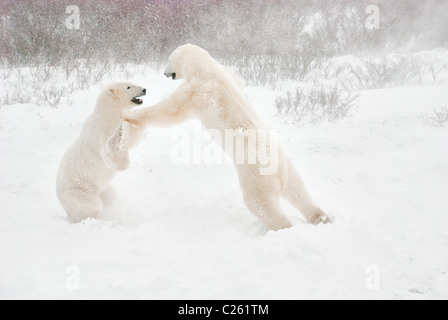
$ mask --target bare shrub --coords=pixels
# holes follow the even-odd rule
[[[131,76],[130,72],[123,67],[121,73],[116,70],[118,65],[113,64],[109,61],[97,62],[93,60],[76,60],[59,67],[43,64],[33,67],[16,68],[12,67],[1,70],[4,85],[3,96],[0,96],[0,105],[7,105],[32,103],[38,105],[56,107],[60,105],[62,99],[69,96],[73,93],[80,90],[84,90],[92,86],[103,82],[105,79],[119,77],[123,74]]]
[[[275,85],[277,82],[292,79],[299,81],[303,81],[309,68],[308,62],[306,62],[300,55],[288,57],[283,55],[273,56],[263,56],[247,56],[237,59],[226,59],[222,62],[226,65],[231,66],[238,70],[238,74],[245,80],[247,85],[254,86]]]
[[[383,60],[378,61],[372,60],[368,60],[366,63],[367,72],[365,82],[365,88],[370,89],[377,89],[386,87],[391,81],[394,76],[394,71],[396,70],[396,66],[392,64],[387,63],[387,61]]]
[[[0,70],[0,80],[6,80],[10,78],[12,73],[12,70],[14,69],[6,67],[6,65],[4,65],[5,67],[1,69]]]
[[[314,124],[318,124],[325,121],[334,122],[351,116],[356,106],[356,101],[359,96],[359,92],[353,92],[344,88],[342,85],[337,83],[328,85],[318,84],[310,88],[299,87],[294,91],[287,92],[285,96],[277,98],[276,102],[276,106],[279,116],[289,120],[296,125],[301,126],[309,123]]]
[[[440,54],[439,50],[414,54],[410,53],[406,54],[393,54],[375,59],[360,59],[352,57],[352,64],[348,63],[339,65],[330,58],[329,62],[323,65],[323,70],[317,69],[313,70],[313,80],[324,79],[339,79],[344,81],[344,85],[352,89],[364,90],[367,89],[379,89],[389,87],[423,85],[431,85],[444,82],[448,79],[448,57],[446,54],[447,50],[442,49],[444,54]]]
[[[45,104],[51,107],[56,108],[58,107],[60,102],[62,99],[66,94],[59,88],[55,85],[54,84],[52,85],[48,85],[42,88],[42,90],[38,92],[38,95],[34,97],[35,103],[39,105],[40,104]]]
[[[445,81],[448,77],[448,58],[446,52],[442,49],[438,49],[428,53],[429,52],[422,53],[419,57],[419,62],[422,66],[424,75],[429,75],[429,81],[431,81],[433,85],[441,83]]]
[[[6,94],[4,96],[0,97],[0,108],[4,107],[5,106],[13,104],[9,94],[7,91]]]
[[[448,109],[447,105],[437,109],[434,109],[432,114],[424,114],[421,116],[423,123],[427,126],[435,128],[440,128],[444,127],[448,125]]]

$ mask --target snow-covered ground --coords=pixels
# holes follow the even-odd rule
[[[436,129],[424,126],[420,116],[448,103],[448,85],[363,91],[359,100],[359,109],[352,118],[333,124],[296,128],[285,124],[276,117],[274,101],[283,92],[262,88],[246,88],[247,96],[270,126],[280,130],[280,138],[318,203],[336,218],[335,224],[316,227],[306,224],[293,208],[285,204],[285,209],[295,224],[292,229],[268,233],[244,206],[234,170],[231,165],[173,165],[170,155],[179,127],[169,130],[151,129],[139,147],[132,152],[132,167],[113,181],[119,196],[113,206],[107,209],[108,220],[69,224],[55,196],[55,178],[60,158],[79,133],[83,122],[93,108],[100,86],[72,95],[70,105],[64,100],[58,109],[34,105],[13,105],[0,108],[0,299],[52,299],[136,298],[141,299],[346,299],[448,299],[448,128]],[[146,86],[149,92],[144,105],[150,105],[168,95],[177,85],[157,73],[134,76],[133,82]],[[194,133],[199,124],[191,122],[181,127]]]

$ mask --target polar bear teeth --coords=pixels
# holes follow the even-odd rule
[[[141,105],[143,102],[143,100],[137,98],[133,98],[132,101],[134,103],[138,105]]]

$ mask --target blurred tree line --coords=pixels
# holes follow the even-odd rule
[[[313,61],[346,54],[367,54],[396,50],[420,50],[448,46],[448,0],[341,0],[337,1],[321,0],[314,1],[304,0],[123,0],[116,1],[96,0],[0,0],[0,56],[3,62],[11,66],[18,66],[42,64],[59,65],[77,59],[114,61],[120,63],[142,63],[166,60],[170,52],[178,46],[188,42],[202,46],[218,58],[239,61],[256,56],[272,57],[283,60],[283,66],[287,70],[289,58],[294,68],[297,61],[290,57],[300,57],[301,68],[305,68]],[[380,8],[381,30],[369,30],[365,27],[367,6],[373,4]],[[71,5],[80,7],[80,30],[70,30],[66,28],[66,8]]]

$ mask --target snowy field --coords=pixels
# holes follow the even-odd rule
[[[56,173],[61,156],[77,136],[85,119],[92,110],[101,87],[97,86],[71,95],[69,104],[64,98],[59,109],[31,104],[0,107],[0,298],[9,299],[349,299],[448,299],[448,147],[448,127],[436,129],[424,125],[420,115],[448,104],[448,85],[362,91],[354,117],[336,123],[298,128],[285,124],[276,116],[275,99],[294,84],[286,84],[282,90],[254,87],[246,88],[247,96],[268,124],[279,131],[283,144],[319,205],[336,218],[335,224],[316,227],[306,224],[296,210],[285,204],[285,209],[295,225],[292,229],[268,233],[243,205],[236,175],[231,165],[173,165],[170,155],[179,127],[168,130],[150,129],[141,145],[132,152],[132,164],[129,170],[118,175],[113,182],[119,197],[107,211],[108,220],[69,224],[55,196]],[[149,89],[144,105],[150,105],[167,96],[178,85],[153,72],[128,79]],[[193,133],[199,123],[191,122],[180,127]]]

